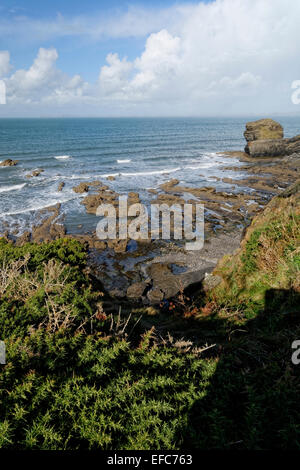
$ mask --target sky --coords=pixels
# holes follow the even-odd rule
[[[95,116],[216,116],[294,114],[300,112],[300,106],[292,103],[292,83],[300,79],[299,45],[300,41],[300,2],[296,0],[213,0],[209,1],[159,0],[136,1],[100,0],[43,1],[29,0],[2,0],[0,7],[0,78],[6,85],[6,104],[0,104],[0,117]]]

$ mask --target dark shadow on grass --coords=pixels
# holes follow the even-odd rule
[[[292,289],[271,289],[266,292],[264,309],[253,319],[229,337],[232,339],[223,345],[216,370],[211,379],[205,396],[194,403],[189,411],[186,426],[178,438],[182,448],[191,449],[300,449],[300,427],[299,423],[300,409],[299,391],[300,381],[300,366],[294,366],[291,361],[292,350],[291,345],[295,339],[300,339],[300,294]],[[226,326],[218,324],[218,329]]]

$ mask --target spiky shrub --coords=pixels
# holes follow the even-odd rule
[[[33,330],[43,326],[48,330],[52,331],[72,325],[76,329],[95,313],[94,306],[101,293],[92,289],[91,283],[84,271],[86,259],[86,250],[81,244],[73,240],[62,240],[41,245],[29,244],[22,247],[17,247],[0,239],[0,336],[4,339],[12,334],[22,336],[28,334],[29,329]]]
[[[127,341],[108,338],[103,338],[99,335],[87,336],[81,333],[68,337],[60,331],[51,335],[39,330],[24,340],[12,338],[8,341],[8,363],[0,377],[1,420],[0,435],[0,446],[5,447],[40,449],[132,449],[173,448],[181,442],[187,426],[188,412],[194,402],[204,396],[209,378],[215,369],[215,361],[196,360],[192,355],[178,355],[172,349],[150,346],[147,334],[142,340],[138,348],[132,349]]]
[[[92,280],[85,271],[86,249],[74,240],[61,240],[41,245],[29,244],[19,248],[1,240],[0,267],[0,337],[5,340],[7,353],[7,364],[0,369],[0,447],[6,448],[49,449],[107,449],[111,448],[124,449],[174,448],[180,443],[187,424],[188,411],[194,401],[202,396],[215,367],[215,360],[205,361],[196,358],[194,354],[178,354],[178,348],[156,346],[152,330],[143,335],[133,348],[125,338],[125,329],[129,324],[130,317],[124,319],[118,314],[115,318],[106,316],[99,302],[100,294]]]

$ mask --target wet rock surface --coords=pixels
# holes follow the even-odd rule
[[[83,182],[79,184],[80,185],[75,186],[72,188],[75,193],[79,193],[81,194],[85,192],[88,192],[89,190],[89,185],[87,183],[83,183]]]
[[[3,167],[14,166],[18,164],[18,160],[7,159],[5,160],[1,162],[0,161],[0,166]]]
[[[127,292],[127,297],[130,299],[140,299],[144,294],[148,286],[149,285],[145,282],[137,282],[128,287]]]
[[[159,288],[154,288],[147,292],[147,298],[151,305],[152,304],[158,304],[164,299],[165,295],[163,291]]]
[[[120,194],[110,189],[107,185],[102,185],[100,182],[95,188],[96,193],[90,194],[83,199],[81,203],[85,206],[86,212],[90,214],[96,214],[98,206],[104,204],[109,204],[113,205],[116,210],[116,213],[118,213],[119,199]],[[128,196],[128,207],[132,204],[139,203],[140,199],[138,193],[134,192],[129,192],[127,196]],[[91,186],[91,184],[88,185]]]
[[[60,204],[39,211],[38,216],[41,221],[34,225],[31,231],[25,231],[21,236],[17,237],[15,241],[17,246],[20,246],[28,242],[35,242],[37,243],[48,242],[64,237],[66,234],[66,230],[64,226],[62,217],[60,213]]]
[[[242,229],[236,234],[221,234],[206,241],[203,249],[199,251],[188,252],[182,247],[158,240],[154,241],[150,244],[138,244],[137,250],[132,253],[128,252],[118,253],[111,249],[106,248],[102,250],[91,249],[89,260],[90,267],[95,277],[100,280],[106,290],[115,298],[141,301],[145,304],[155,304],[164,299],[169,299],[190,286],[199,284],[204,278],[207,273],[213,270],[219,258],[228,253],[232,253],[239,246]],[[91,238],[83,236],[81,239],[88,242],[90,247],[95,245]]]
[[[40,174],[44,172],[44,169],[39,169],[41,168],[34,170],[30,173],[25,176],[28,178],[36,177],[40,176]]]

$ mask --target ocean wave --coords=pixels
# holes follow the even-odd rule
[[[130,173],[124,172],[101,174],[74,175],[70,176],[58,177],[67,180],[92,180],[96,178],[107,178],[111,176],[115,177],[120,176],[128,177],[143,176],[148,176],[164,174],[172,173],[181,170],[181,166],[176,168],[159,170],[140,172],[134,172]],[[57,177],[52,178],[53,179]]]
[[[118,163],[120,164],[125,163],[130,163],[131,161],[131,159],[118,159],[117,162]]]
[[[58,202],[53,202],[53,203],[41,206],[36,206],[24,209],[18,211],[8,212],[0,214],[0,218],[7,216],[12,216],[37,211],[44,209],[49,208],[53,206],[59,202],[57,201]]]
[[[219,163],[217,162],[213,162],[209,163],[204,163],[197,165],[192,166],[188,166],[185,168],[192,170],[204,169],[213,167],[217,165]]]
[[[64,155],[60,156],[54,156],[55,159],[60,160],[66,160],[70,158],[72,158],[68,155]]]
[[[60,179],[65,180],[93,180],[96,178],[106,178],[109,176],[118,176],[122,174],[120,173],[110,173],[108,174],[98,174],[78,175],[53,177],[52,180],[56,180]]]
[[[0,193],[5,192],[19,190],[23,188],[26,184],[27,183],[25,183],[17,185],[9,186],[0,187]]]
[[[177,168],[170,169],[166,169],[146,172],[126,173],[121,173],[122,176],[148,176],[155,175],[172,173],[181,170],[181,167],[177,167]]]
[[[44,204],[46,205],[40,205],[34,206],[16,211],[10,212],[8,212],[0,214],[0,218],[8,216],[12,216],[33,212],[38,211],[52,207],[58,204],[61,204],[66,203],[72,200],[81,198],[84,196],[80,194],[80,195],[60,200],[54,200]]]

